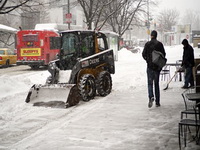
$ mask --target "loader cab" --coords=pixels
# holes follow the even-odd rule
[[[78,60],[79,59],[85,58],[107,49],[108,49],[108,46],[106,36],[102,33],[97,33],[93,31],[69,31],[61,33],[61,43],[60,60],[61,66],[62,66],[64,70],[71,69],[72,69]]]

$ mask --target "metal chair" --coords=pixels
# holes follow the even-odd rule
[[[197,103],[194,101],[189,100],[185,97],[185,93],[188,93],[195,92],[191,90],[193,89],[188,89],[184,91],[181,95],[184,101],[184,103],[185,109],[181,111],[181,119],[183,119],[183,117],[184,113],[187,119],[187,115],[190,114],[188,115],[195,114],[195,112],[193,108],[193,106]]]
[[[195,138],[197,145],[199,140],[199,135],[200,121],[198,115],[199,117],[199,109],[196,108],[199,108],[199,106],[197,107],[195,104],[194,108],[193,108],[196,113],[195,114],[195,119],[191,119],[185,118],[186,119],[181,119],[179,123],[179,133],[178,131],[179,137],[179,146],[180,150],[182,146],[181,145],[181,137],[183,137],[184,143],[185,148],[186,146],[187,140],[187,136],[188,132],[187,131],[189,128],[190,127],[194,127],[195,129],[195,135],[194,140]],[[190,135],[191,133],[191,131],[189,131]]]
[[[195,113],[194,118],[196,119],[192,119],[184,118],[186,119],[181,119],[179,123],[179,128],[178,132],[179,136],[179,146],[180,150],[181,150],[181,138],[182,136],[184,143],[185,148],[186,146],[187,141],[187,137],[188,131],[186,130],[191,129],[188,127],[194,127],[195,131],[194,129],[195,133],[195,137],[192,139],[196,140],[196,144],[198,144],[199,140],[199,135],[200,121],[199,117],[200,109],[199,111],[200,104],[196,105],[194,105],[193,109]],[[191,130],[189,130],[190,135],[191,134]]]
[[[169,80],[171,78],[170,73],[170,65],[165,65],[162,69],[160,73],[161,79],[162,81],[164,78],[164,82],[167,78]]]

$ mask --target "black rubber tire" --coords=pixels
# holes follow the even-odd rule
[[[30,65],[30,66],[32,70],[36,70],[40,68],[39,67],[38,65]]]
[[[87,74],[83,75],[80,79],[80,81],[78,85],[80,95],[81,95],[83,101],[88,101],[94,98],[96,94],[96,85],[94,76],[90,74]]]
[[[6,66],[6,68],[10,66],[10,60],[8,60],[10,59],[6,60],[5,68]]]
[[[98,94],[101,96],[107,96],[109,93],[110,95],[110,93],[112,89],[112,81],[110,73],[106,71],[103,71],[99,73],[97,80],[97,86],[96,84]]]

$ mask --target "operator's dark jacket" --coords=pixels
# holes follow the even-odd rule
[[[152,63],[152,51],[154,50],[159,51],[163,54],[164,58],[166,54],[165,51],[163,44],[156,39],[154,38],[152,39],[150,40],[152,41],[147,42],[145,45],[144,49],[142,53],[143,58],[145,59],[147,63],[147,67],[151,69],[156,71],[160,71],[162,69],[158,69],[160,68],[156,65]]]
[[[186,42],[185,44],[184,42],[184,48],[183,46],[184,51],[183,52],[182,65],[180,65],[186,68],[190,67],[194,67],[195,64],[194,59],[194,51],[191,45],[188,45],[190,44]]]

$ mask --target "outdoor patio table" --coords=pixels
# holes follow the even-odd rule
[[[186,96],[189,100],[196,101],[196,103],[199,103],[200,101],[200,93],[186,93]]]
[[[200,111],[200,104],[199,106],[200,100],[200,93],[186,93],[186,98],[188,98],[188,100],[195,101],[197,102],[195,103],[199,105],[196,106],[198,107],[198,111]],[[199,117],[200,117],[200,116],[199,115]]]

